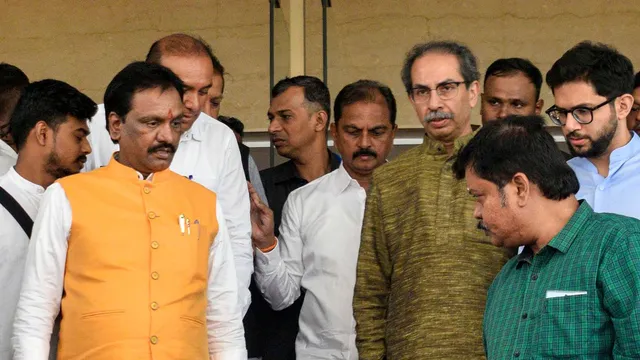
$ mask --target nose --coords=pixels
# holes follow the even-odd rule
[[[481,205],[478,203],[476,203],[473,214],[474,218],[481,220],[482,218],[482,212]]]
[[[175,138],[174,138],[178,132],[174,131],[171,126],[171,122],[170,121],[166,121],[163,125],[159,127],[158,132],[156,136],[156,139],[160,142],[164,142],[172,144],[175,142]]]
[[[84,137],[84,138],[81,144],[81,150],[84,155],[87,155],[91,153],[92,152],[92,148],[87,137]]]
[[[435,90],[432,90],[430,94],[429,99],[427,103],[429,109],[433,111],[436,111],[442,108],[442,101],[440,97],[436,92]]]
[[[275,119],[271,120],[268,127],[268,132],[272,135],[274,135],[282,130],[280,123]]]
[[[358,137],[357,143],[358,147],[362,149],[370,148],[371,146],[371,139],[369,133],[368,135],[368,131],[365,130],[359,138]]]
[[[508,108],[506,104],[502,104],[504,105],[501,105],[497,115],[497,119],[502,119],[508,116]]]
[[[200,104],[199,99],[197,95],[198,94],[193,91],[189,91],[184,94],[183,98],[184,106],[191,111],[196,111],[200,109]]]
[[[563,125],[563,129],[566,135],[576,130],[578,130],[582,128],[582,124],[578,123],[577,121],[572,114],[573,113],[568,113],[566,116],[565,124]]]

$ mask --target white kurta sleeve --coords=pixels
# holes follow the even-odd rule
[[[235,263],[235,270],[238,281],[238,293],[243,316],[247,311],[251,301],[251,296],[249,288],[253,271],[253,251],[251,241],[250,201],[239,149],[235,138],[231,135],[226,138],[224,172],[217,194],[221,206],[224,211]]]
[[[230,245],[229,236],[221,207],[217,202],[216,211],[219,228],[209,252],[209,272],[207,294],[208,299],[206,316],[207,321],[209,352],[211,360],[247,360],[247,353],[245,343],[241,306],[238,302],[238,291],[237,280],[235,276],[234,256]]]
[[[297,197],[295,193],[290,194],[283,208],[279,239],[275,248],[265,254],[256,249],[256,282],[262,294],[274,310],[282,310],[291,305],[301,295],[301,281],[304,270],[303,257],[303,245],[300,227],[300,215]]]
[[[63,283],[68,243],[68,237],[70,232],[72,216],[70,204],[62,187],[56,182],[45,191],[38,215],[35,221],[26,261],[24,278],[14,322],[14,331],[12,340],[15,360],[48,360],[50,341],[55,319],[59,312],[63,288]]]

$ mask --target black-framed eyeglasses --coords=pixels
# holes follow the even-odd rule
[[[590,124],[593,120],[593,112],[611,102],[619,96],[614,96],[597,105],[593,107],[580,106],[569,109],[563,109],[558,107],[554,105],[545,111],[550,118],[554,124],[562,126],[566,124],[568,114],[571,113],[574,119],[579,123],[583,125]]]
[[[449,100],[455,97],[458,93],[458,89],[461,84],[466,84],[466,81],[452,81],[448,82],[444,82],[437,85],[435,89],[432,89],[426,86],[417,86],[411,89],[411,96],[412,100],[416,103],[424,103],[430,100],[432,91],[435,91],[439,98],[443,100]]]

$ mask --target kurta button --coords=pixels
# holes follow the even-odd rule
[[[156,310],[160,307],[159,306],[157,302],[152,302],[150,305],[150,306],[152,310]]]
[[[154,249],[158,249],[159,245],[160,244],[156,241],[153,241],[151,244],[151,248]]]
[[[157,344],[159,339],[158,338],[158,337],[154,335],[155,336],[151,336],[150,338],[150,342],[153,344]]]
[[[531,278],[532,281],[536,281],[538,279],[538,275],[537,274],[533,274],[531,277]]]
[[[514,352],[513,356],[516,358],[518,358],[520,356],[520,352],[519,351],[515,351],[517,352]]]
[[[149,194],[151,191],[151,189],[147,187],[144,187],[143,191],[145,194]]]
[[[528,318],[528,314],[526,313],[525,312],[522,316],[522,319],[527,319]]]
[[[158,280],[159,278],[159,274],[156,272],[152,272],[151,274],[151,278],[154,280]]]
[[[154,219],[156,216],[155,212],[152,211],[148,213],[149,220],[150,219]]]

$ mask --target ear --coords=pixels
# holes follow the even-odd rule
[[[475,107],[478,101],[480,92],[479,82],[477,80],[468,85],[469,99],[469,103],[471,108]]]
[[[34,127],[30,133],[34,134],[37,144],[41,146],[46,146],[48,139],[53,136],[53,132],[51,128],[46,124],[46,122],[41,120],[36,123]]]
[[[515,194],[516,203],[518,207],[522,207],[526,205],[531,194],[531,184],[528,178],[524,173],[518,172],[512,178],[510,182],[515,190]]]
[[[634,102],[634,97],[630,94],[624,94],[619,97],[617,104],[617,113],[618,119],[624,121],[626,124],[626,117],[630,112]]]
[[[107,117],[108,127],[109,133],[112,140],[119,141],[121,137],[122,127],[123,121],[121,117],[114,112],[110,112],[108,118]]]
[[[535,113],[536,115],[540,115],[542,112],[543,107],[544,105],[544,101],[543,99],[539,99],[536,103],[535,108]]]
[[[328,119],[328,114],[323,110],[317,112],[313,115],[314,117],[314,130],[317,132],[321,132],[326,131]]]

